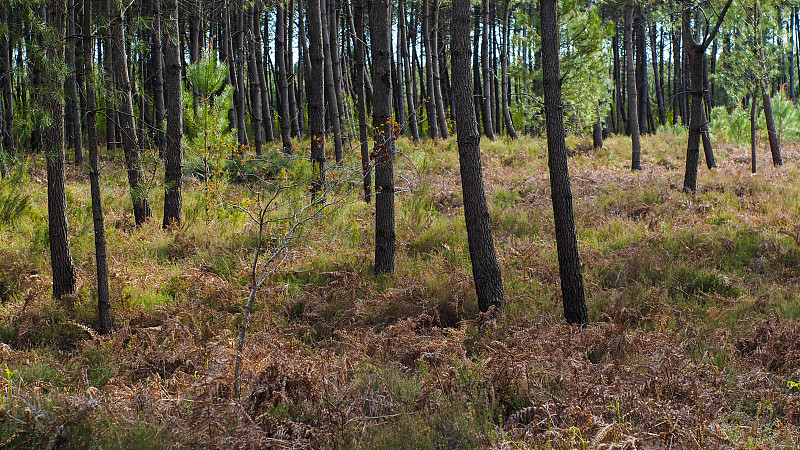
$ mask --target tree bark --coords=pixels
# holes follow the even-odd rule
[[[339,105],[339,101],[336,90],[330,35],[330,12],[327,4],[336,0],[322,0],[322,24],[323,40],[325,88],[326,111],[330,120],[334,138],[335,162],[340,163],[343,157],[343,146],[341,120]]]
[[[369,22],[373,61],[372,70],[374,97],[381,100],[373,104],[373,125],[374,135],[376,211],[375,216],[375,274],[393,274],[395,267],[395,251],[394,186],[393,163],[395,148],[395,129],[392,119],[392,94],[391,77],[392,55],[391,39],[392,21],[392,2],[388,0],[373,0],[369,14]]]
[[[86,113],[87,137],[90,165],[89,173],[95,248],[99,324],[98,328],[99,334],[106,334],[110,332],[113,324],[109,296],[109,289],[106,242],[100,185],[100,175],[98,159],[98,148],[96,114],[96,101],[95,97],[91,31],[92,27],[92,0],[84,0],[83,33],[84,79],[86,86]]]
[[[398,18],[400,57],[402,64],[401,70],[404,72],[404,76],[406,99],[406,103],[408,107],[408,125],[407,129],[415,143],[419,143],[420,139],[417,123],[417,118],[415,98],[415,90],[412,83],[413,71],[412,72],[408,49],[409,45],[408,43],[406,17],[406,5],[405,0],[399,0],[398,9]]]
[[[660,76],[658,61],[659,61],[656,42],[656,27],[655,22],[651,22],[649,28],[649,34],[651,49],[651,53],[657,104],[659,121],[661,125],[666,125],[666,111],[664,103],[663,86],[663,80]],[[663,50],[662,52],[662,62],[663,60]]]
[[[124,20],[122,10],[115,6],[111,22],[113,64],[115,73],[114,77],[116,88],[121,99],[118,116],[132,201],[135,221],[137,227],[152,217],[152,213],[148,198],[148,189],[144,178],[140,152],[138,145],[134,120],[134,113],[125,46],[125,37],[123,27]]]
[[[639,130],[640,134],[648,134],[652,131],[648,125],[649,101],[648,102],[649,87],[647,69],[646,35],[645,24],[639,7],[634,14],[633,29],[634,34],[635,56],[636,68],[635,72],[636,78],[637,109]]]
[[[291,136],[291,120],[289,108],[289,89],[287,69],[286,46],[286,15],[283,5],[279,4],[276,8],[275,51],[275,57],[277,65],[276,82],[277,86],[280,126],[282,145],[285,153],[291,154],[292,150]]]
[[[325,179],[325,118],[324,99],[325,71],[324,62],[321,0],[308,0],[307,16],[310,68],[307,82],[309,103],[308,107],[309,121],[309,129],[311,140],[311,157],[319,174],[312,186],[313,192],[321,192],[323,188]]]
[[[11,156],[15,156],[14,117],[14,102],[12,86],[11,53],[11,47],[9,38],[4,32],[0,36],[0,94],[2,97],[3,109],[0,113],[3,117],[3,128],[1,129],[2,135],[0,137],[4,151]],[[8,5],[4,2],[0,7],[0,23],[8,23]]]
[[[153,83],[156,134],[155,138],[156,144],[159,150],[159,155],[163,155],[166,142],[166,137],[164,129],[164,124],[166,113],[165,109],[164,86],[164,64],[162,47],[161,2],[160,0],[152,0],[154,8],[155,14],[153,21],[151,57],[153,64],[152,85]]]
[[[634,0],[627,0],[625,11],[624,43],[626,56],[628,117],[628,130],[631,136],[632,148],[632,159],[631,166],[632,170],[641,170],[641,148],[639,132],[639,118],[637,105],[638,99],[637,95],[636,76],[633,53],[633,26]]]
[[[561,78],[559,64],[559,45],[556,0],[541,0],[540,6],[544,103],[546,121],[551,192],[554,212],[556,239],[563,304],[565,318],[569,324],[587,324],[588,318],[574,220],[563,121],[563,108],[561,96]],[[626,23],[630,25],[628,17],[632,13],[626,13]],[[628,0],[629,8],[632,8],[632,0]]]
[[[294,68],[294,59],[292,41],[294,34],[294,0],[290,0],[287,13],[288,19],[288,29],[286,55],[286,66],[288,78],[288,93],[289,113],[291,120],[291,135],[294,137],[300,137],[300,121],[298,117],[297,99],[295,94],[296,86],[296,76]]]
[[[470,0],[454,0],[452,7],[452,50],[451,61],[454,74],[463,74],[453,78],[454,100],[453,107],[456,120],[461,182],[464,201],[464,210],[473,275],[480,312],[486,312],[491,307],[502,308],[504,303],[504,294],[501,273],[494,246],[489,213],[485,194],[480,153],[480,139],[472,100],[473,94],[470,73]]]
[[[492,99],[491,78],[489,55],[489,11],[488,0],[482,0],[482,21],[481,46],[481,61],[483,85],[482,106],[482,116],[484,133],[489,140],[494,140],[494,133],[493,118],[491,110]]]
[[[354,30],[355,34],[354,43],[355,61],[353,73],[354,87],[356,91],[356,95],[360,148],[363,178],[364,199],[368,204],[371,200],[371,168],[366,115],[365,82],[365,50],[364,46],[365,38],[363,19],[364,18],[363,3],[366,0],[354,0]]]
[[[44,130],[43,139],[47,158],[47,184],[49,236],[52,276],[52,287],[54,297],[59,300],[75,292],[76,276],[70,249],[66,204],[65,179],[64,100],[58,93],[63,92],[64,75],[58,71],[65,60],[66,0],[52,0],[47,7],[40,9],[44,20],[55,38],[46,43],[45,52],[46,61],[40,61],[40,67],[43,72],[43,86],[47,91],[42,93],[43,109],[50,114],[51,124]]]
[[[182,168],[183,156],[182,147],[183,125],[183,103],[181,77],[181,60],[178,36],[178,0],[164,0],[165,12],[164,54],[165,64],[165,78],[166,117],[167,125],[166,144],[164,153],[165,165],[165,177],[164,181],[165,191],[163,227],[166,228],[172,225],[179,225],[181,221],[182,199],[181,189],[182,185]]]
[[[435,98],[436,116],[439,129],[439,135],[445,139],[449,138],[450,134],[444,109],[442,90],[442,82],[440,74],[438,37],[439,33],[439,18],[440,0],[433,0],[432,15],[431,19],[432,23],[431,36],[432,55],[431,59],[433,67],[433,94]]]
[[[263,46],[266,45],[263,39],[261,28],[261,22],[263,14],[263,4],[258,0],[254,19],[253,28],[255,43],[255,50],[256,70],[258,89],[260,95],[261,111],[261,122],[265,133],[264,137],[267,142],[273,142],[275,138],[274,133],[269,93],[267,85],[267,78],[264,65],[264,57]],[[284,152],[288,154],[292,153],[291,145],[288,149],[284,146]]]
[[[423,0],[423,18],[422,35],[425,54],[426,85],[427,97],[425,102],[427,117],[429,136],[435,140],[438,136],[438,122],[436,116],[437,112],[436,103],[433,86],[434,82],[433,65],[433,60],[436,59],[432,56],[433,46],[430,41],[435,34],[432,34],[432,29],[430,24],[432,15],[430,2],[435,0]]]
[[[77,40],[75,21],[76,14],[75,9],[75,0],[67,0],[66,21],[66,35],[67,39],[66,56],[66,63],[68,70],[66,79],[67,99],[68,110],[66,112],[69,119],[70,131],[74,153],[74,163],[78,166],[82,165],[84,160],[79,89],[78,90],[76,59],[77,46],[78,38]]]
[[[501,69],[501,88],[503,119],[508,135],[513,139],[517,139],[518,135],[515,129],[509,107],[510,99],[510,84],[508,76],[509,50],[510,13],[509,0],[504,0],[503,5],[503,23]]]
[[[750,126],[751,130],[750,134],[751,154],[751,172],[756,174],[757,170],[757,160],[756,156],[757,152],[757,143],[756,139],[757,135],[757,95],[752,95],[750,101]]]

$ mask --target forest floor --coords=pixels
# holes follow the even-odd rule
[[[259,292],[245,345],[241,396],[232,392],[236,334],[248,293],[256,229],[243,214],[208,204],[201,181],[190,179],[183,187],[185,220],[178,229],[161,230],[162,187],[154,184],[150,195],[157,218],[135,229],[120,157],[102,164],[114,333],[97,337],[93,234],[88,180],[77,168],[69,166],[70,233],[79,282],[78,295],[57,304],[50,295],[45,172],[42,156],[28,161],[30,209],[15,225],[0,227],[0,447],[7,448],[585,448],[798,448],[800,444],[800,202],[800,146],[784,145],[784,167],[773,168],[762,148],[760,173],[750,175],[748,148],[717,141],[718,170],[701,168],[696,195],[681,193],[687,135],[668,131],[644,139],[643,171],[630,173],[630,140],[614,137],[596,152],[585,139],[568,142],[577,231],[591,324],[580,330],[563,321],[544,140],[483,141],[484,177],[508,302],[497,319],[478,314],[466,238],[455,140],[415,146],[403,138],[399,142],[396,218],[398,251],[395,276],[372,276],[374,205],[353,199],[304,229],[285,262]],[[161,175],[152,155],[148,166],[156,181]]]

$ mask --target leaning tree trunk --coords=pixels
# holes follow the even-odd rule
[[[454,74],[462,74],[453,78],[454,99],[453,107],[456,121],[461,180],[464,202],[464,210],[470,256],[479,309],[484,313],[492,307],[502,308],[504,301],[504,294],[501,273],[494,246],[490,219],[484,187],[480,154],[480,139],[472,100],[473,94],[470,72],[470,0],[454,0],[452,7],[452,26],[451,63]]]
[[[374,269],[376,274],[393,274],[395,267],[395,249],[394,186],[393,163],[395,148],[395,129],[392,123],[392,94],[391,77],[392,55],[391,41],[392,21],[392,0],[373,0],[369,14],[369,22],[373,64],[372,74],[373,80],[373,95],[382,101],[376,101],[373,106],[373,125],[374,135],[376,211],[375,216],[375,265]]]
[[[181,193],[183,152],[182,147],[183,125],[183,104],[181,80],[181,58],[178,37],[178,0],[164,0],[165,12],[164,54],[165,66],[165,78],[166,118],[167,124],[166,143],[164,155],[165,163],[165,177],[164,181],[165,191],[163,228],[181,223],[182,197]]]
[[[765,83],[761,83],[762,99],[765,118],[773,165],[780,166],[783,164],[782,160],[779,137],[776,129],[772,107],[771,99],[768,92],[765,87]]]
[[[371,168],[366,117],[365,80],[365,50],[364,45],[365,37],[363,20],[364,16],[363,5],[364,0],[354,0],[354,9],[353,26],[355,34],[354,52],[355,59],[353,71],[353,81],[356,92],[356,104],[358,119],[360,149],[363,177],[364,199],[368,204],[371,200]]]
[[[551,191],[554,213],[557,250],[564,312],[567,322],[571,324],[586,324],[588,319],[575,227],[563,122],[563,108],[561,96],[561,78],[559,64],[559,45],[556,0],[541,0],[540,8],[542,43],[542,57],[544,104],[546,123]],[[632,9],[632,0],[628,0],[629,9]],[[627,18],[630,14],[626,12],[626,23],[631,24]],[[636,115],[634,110],[632,117]]]
[[[641,149],[637,103],[636,73],[633,52],[633,26],[634,0],[627,0],[625,12],[624,44],[626,56],[626,72],[628,111],[628,129],[631,136],[632,148],[632,159],[631,166],[632,170],[641,170]]]
[[[100,185],[100,176],[98,158],[98,149],[94,79],[92,48],[92,0],[84,0],[83,35],[84,77],[86,89],[86,103],[87,111],[86,115],[87,137],[90,165],[90,172],[89,172],[95,247],[99,326],[98,330],[102,335],[110,332],[113,324],[110,305],[106,242]]]
[[[150,218],[152,214],[148,198],[148,187],[144,178],[139,147],[137,141],[133,105],[125,45],[125,37],[123,27],[124,20],[120,7],[115,7],[111,22],[111,31],[112,35],[111,44],[114,63],[114,81],[121,101],[119,105],[119,122],[128,178],[132,200],[135,222],[138,227]]]
[[[325,77],[322,22],[322,0],[308,0],[307,12],[310,70],[307,82],[309,103],[308,107],[309,123],[309,129],[311,141],[311,158],[319,174],[312,187],[315,193],[323,190],[325,179],[325,128],[324,89]]]
[[[64,47],[66,0],[53,0],[48,7],[43,7],[44,19],[55,38],[47,42],[45,49],[46,61],[39,61],[43,77],[43,86],[47,91],[41,93],[44,110],[49,112],[52,119],[51,123],[44,131],[43,139],[47,157],[47,177],[48,221],[53,294],[56,299],[75,293],[76,276],[71,255],[68,231],[65,182],[64,101],[59,93],[63,92],[64,76],[59,70],[64,61],[65,51]]]

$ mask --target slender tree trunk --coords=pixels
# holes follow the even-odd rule
[[[260,42],[257,43],[255,37],[260,27],[256,18],[258,14],[257,6],[255,6],[247,12],[248,52],[248,59],[247,63],[248,71],[248,88],[250,96],[251,122],[252,123],[255,152],[256,156],[261,156],[263,152],[263,124],[262,99],[260,87],[258,68],[258,62],[256,58],[258,47],[260,50]]]
[[[65,180],[64,99],[58,94],[64,91],[64,75],[59,70],[59,66],[65,62],[66,0],[52,0],[48,6],[39,9],[43,19],[56,38],[46,43],[45,50],[46,61],[39,62],[43,77],[43,86],[46,91],[41,93],[45,111],[49,112],[52,119],[43,136],[46,151],[47,167],[48,221],[53,293],[55,298],[61,300],[63,296],[75,293],[76,278],[71,254],[67,220]]]
[[[613,56],[614,84],[615,93],[614,98],[614,104],[615,108],[613,114],[616,114],[616,126],[614,131],[618,134],[624,132],[625,128],[623,124],[623,110],[624,106],[621,70],[621,67],[619,53],[619,29],[618,25],[615,29],[615,33],[612,39]]]
[[[138,227],[151,217],[152,213],[148,198],[148,188],[144,178],[134,119],[134,113],[125,46],[125,37],[123,27],[124,19],[119,8],[115,7],[111,22],[113,64],[115,72],[114,77],[116,88],[121,99],[118,114],[130,190],[132,199],[135,222]]]
[[[154,95],[156,138],[156,144],[159,150],[159,155],[163,155],[166,142],[166,138],[164,130],[164,124],[166,113],[165,109],[164,86],[164,63],[162,49],[163,36],[161,22],[161,0],[152,0],[154,8],[155,14],[153,21],[153,38],[151,52],[151,57],[153,61],[153,77]]]
[[[322,27],[323,37],[325,89],[326,111],[330,120],[332,129],[334,136],[335,160],[337,163],[341,162],[343,155],[343,147],[341,121],[335,83],[333,62],[330,37],[330,14],[328,10],[327,3],[336,0],[322,0]]]
[[[564,312],[567,322],[571,324],[587,324],[588,318],[574,220],[563,121],[563,108],[561,96],[561,78],[559,66],[559,48],[556,0],[541,0],[540,5],[543,81],[551,191],[554,213],[558,259]],[[630,12],[626,12],[626,33],[630,33],[632,9],[632,0],[628,0]],[[625,39],[629,44],[631,39]],[[630,117],[635,117],[635,111]]]
[[[751,163],[751,173],[757,173],[757,160],[756,156],[757,150],[757,143],[756,139],[757,135],[757,93],[752,93],[750,100],[750,125]]]
[[[406,100],[408,107],[408,126],[407,130],[411,132],[411,136],[415,143],[419,143],[420,138],[417,123],[416,105],[414,100],[415,96],[415,90],[412,82],[413,72],[411,69],[410,59],[408,49],[409,45],[408,43],[406,19],[406,5],[405,0],[399,0],[398,9],[398,18],[400,57],[402,65],[401,69],[404,73]]]
[[[181,221],[182,197],[181,191],[183,154],[182,149],[183,123],[183,103],[181,77],[181,59],[178,38],[178,0],[164,0],[165,16],[164,50],[165,68],[165,94],[167,106],[166,115],[167,126],[166,143],[164,154],[165,166],[165,177],[164,181],[165,191],[163,227],[166,228],[172,225],[179,225]]]
[[[203,46],[203,23],[202,18],[203,4],[202,0],[192,0],[188,19],[189,25],[190,43],[189,47],[190,59],[190,64],[195,64],[200,60]],[[199,101],[199,92],[196,87],[192,86],[192,108],[196,112]]]
[[[632,170],[641,170],[641,148],[639,132],[639,118],[637,104],[637,98],[636,73],[633,54],[633,26],[634,0],[627,0],[625,11],[624,43],[626,56],[628,116],[628,129],[631,136],[632,146],[632,159],[631,166]]]
[[[102,28],[103,42],[103,55],[104,69],[106,76],[106,85],[111,88],[115,88],[116,84],[114,77],[114,73],[112,43],[112,35],[110,26],[107,25]],[[110,155],[114,154],[116,146],[116,106],[111,99],[106,99],[106,106],[105,114],[106,122],[106,139],[107,153]],[[103,6],[105,17],[111,17],[111,3],[115,0],[103,0]]]
[[[288,80],[288,93],[289,113],[291,120],[291,133],[293,137],[300,137],[300,121],[298,117],[298,112],[296,94],[296,73],[294,69],[294,58],[292,42],[294,34],[294,0],[290,0],[288,10],[288,29],[286,55],[286,68],[289,75]]]
[[[328,10],[328,29],[330,38],[329,42],[331,65],[333,77],[333,92],[335,95],[339,118],[341,139],[345,138],[345,132],[347,128],[347,118],[349,114],[343,98],[343,79],[340,56],[340,45],[339,36],[341,16],[337,4],[337,0],[327,0]],[[336,161],[340,163],[343,156],[343,149],[342,154]],[[348,139],[352,139],[351,135]]]
[[[663,86],[663,80],[660,76],[658,61],[659,61],[656,42],[656,26],[654,21],[649,27],[649,32],[654,79],[658,112],[659,122],[662,126],[666,124],[666,111],[664,103]],[[663,60],[663,50],[662,52],[662,62]]]
[[[392,123],[392,94],[391,77],[392,55],[391,39],[392,21],[392,2],[388,0],[373,0],[369,14],[370,37],[373,57],[372,77],[375,98],[383,99],[373,104],[373,125],[374,135],[376,211],[375,216],[375,274],[394,274],[395,264],[394,180],[393,169],[393,162],[395,150],[395,129]]]
[[[478,6],[475,6],[473,10],[474,25],[472,51],[473,98],[476,120],[479,125],[479,132],[482,128],[483,124],[482,110],[483,104],[483,98],[482,81],[480,56],[481,52],[481,24],[482,13]]]
[[[427,97],[425,102],[427,117],[429,136],[435,140],[438,136],[437,111],[433,85],[434,84],[433,63],[434,58],[432,54],[433,46],[431,42],[432,38],[436,34],[432,34],[431,21],[432,12],[430,3],[437,0],[423,0],[423,23],[422,32],[423,44],[425,52],[426,87]]]
[[[488,0],[482,0],[482,18],[481,49],[481,61],[483,85],[482,108],[482,116],[484,133],[490,140],[494,140],[494,134],[493,119],[491,109],[492,100],[491,77],[489,54],[489,9]]]
[[[275,47],[276,55],[275,57],[277,65],[276,81],[279,103],[279,114],[282,144],[285,152],[291,153],[292,149],[291,136],[291,120],[289,108],[289,90],[287,68],[286,64],[287,60],[286,55],[286,15],[283,5],[279,4],[276,9]]]
[[[673,36],[672,40],[673,60],[673,119],[672,124],[675,125],[678,123],[677,118],[681,117],[681,123],[685,124],[684,118],[686,117],[683,100],[684,92],[682,69],[681,46],[682,35],[678,28],[672,30]]]
[[[263,46],[267,44],[263,42],[261,27],[261,22],[263,15],[263,4],[260,0],[257,4],[257,8],[254,19],[253,28],[255,43],[255,50],[256,70],[258,89],[260,95],[261,111],[262,115],[261,120],[265,135],[264,137],[267,142],[273,142],[275,138],[274,133],[269,93],[267,85],[267,79],[265,71]],[[292,153],[291,145],[288,149],[284,146],[284,152],[288,154]]]
[[[307,23],[308,27],[310,64],[309,77],[307,81],[309,103],[308,107],[309,121],[309,130],[311,137],[311,157],[319,174],[314,183],[313,188],[315,192],[322,192],[325,180],[325,112],[324,105],[325,67],[323,45],[322,8],[322,0],[308,0],[307,15]]]
[[[454,0],[452,7],[452,51],[451,60],[454,74],[464,74],[453,78],[454,98],[453,108],[456,121],[461,180],[464,202],[464,210],[472,268],[479,308],[483,312],[488,311],[490,307],[503,308],[504,294],[501,273],[494,246],[489,213],[485,194],[480,153],[480,135],[478,131],[472,99],[473,94],[470,76],[470,0]]]
[[[98,330],[102,335],[110,332],[113,326],[109,296],[109,289],[106,242],[100,187],[100,176],[98,158],[98,147],[93,63],[92,48],[92,0],[84,0],[83,33],[84,77],[86,85],[86,101],[87,111],[86,118],[88,147],[90,164],[89,176],[91,193],[95,248],[99,325]]]
[[[503,24],[502,45],[501,68],[501,83],[503,120],[508,134],[513,139],[517,139],[518,135],[515,129],[509,107],[510,95],[510,84],[508,76],[509,50],[510,46],[509,42],[510,20],[510,15],[509,0],[504,0],[503,5]]]
[[[353,28],[355,33],[354,43],[355,61],[353,73],[354,87],[356,91],[356,95],[360,148],[363,175],[364,199],[368,204],[371,200],[371,168],[366,115],[365,82],[364,78],[365,74],[365,50],[364,46],[365,38],[363,19],[364,18],[363,3],[366,0],[354,0],[354,24]]]
[[[442,91],[442,82],[440,74],[438,35],[439,35],[439,18],[440,0],[433,0],[431,21],[432,21],[431,38],[433,74],[433,94],[435,98],[436,116],[439,129],[439,134],[442,138],[446,139],[450,137],[447,121],[444,109],[444,105]]]
[[[648,98],[649,90],[647,72],[647,62],[645,41],[646,41],[645,23],[638,8],[634,14],[633,29],[634,35],[635,55],[636,71],[635,69],[636,85],[638,122],[640,134],[647,134],[651,132],[647,122],[649,106]]]
[[[77,80],[76,57],[78,38],[77,40],[75,21],[76,14],[75,9],[75,0],[67,0],[66,21],[67,38],[66,57],[66,62],[68,70],[66,80],[68,112],[66,111],[70,127],[70,134],[72,138],[72,144],[74,151],[74,163],[79,166],[83,164],[83,147],[79,91]]]

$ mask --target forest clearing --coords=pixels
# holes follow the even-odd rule
[[[627,137],[607,139],[604,149],[591,150],[591,140],[568,140],[577,232],[585,279],[590,324],[581,329],[563,323],[544,140],[485,141],[482,146],[487,194],[507,298],[503,314],[494,319],[479,313],[470,271],[454,138],[417,146],[404,138],[398,139],[397,265],[394,277],[371,275],[372,207],[357,196],[306,229],[277,274],[258,293],[244,350],[241,397],[231,395],[236,335],[248,292],[255,229],[241,213],[207,205],[203,184],[194,177],[184,183],[185,218],[178,229],[163,230],[155,220],[133,228],[124,170],[115,154],[103,160],[113,334],[97,336],[90,201],[84,175],[68,166],[67,189],[71,210],[70,232],[78,281],[77,295],[59,303],[51,298],[46,232],[45,173],[42,157],[29,159],[26,188],[32,200],[23,220],[2,228],[0,258],[2,290],[2,437],[5,447],[210,448],[304,447],[421,448],[797,448],[800,417],[799,233],[800,172],[794,162],[750,175],[747,149],[718,140],[719,169],[701,171],[695,196],[680,190],[686,132],[665,130],[643,139],[643,171],[630,172]],[[786,161],[797,161],[800,148],[794,144],[784,147]]]

